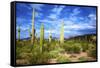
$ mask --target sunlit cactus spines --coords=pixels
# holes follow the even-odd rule
[[[50,29],[49,36],[49,42],[50,44],[52,40],[52,36],[51,31]]]
[[[40,30],[40,44],[41,50],[42,52],[42,47],[44,43],[44,24],[42,22]]]
[[[35,10],[33,9],[32,21],[32,32],[31,43],[34,44],[35,38],[35,33],[34,22],[35,14]]]
[[[62,22],[61,25],[60,36],[60,44],[63,44],[64,42],[64,22]]]
[[[20,41],[20,31],[21,31],[19,26],[18,29],[18,41]]]

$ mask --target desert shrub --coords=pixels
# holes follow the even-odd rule
[[[59,56],[59,52],[60,53],[64,52],[64,49],[63,49],[59,47],[60,48],[56,48],[56,49],[49,52],[50,59],[51,58],[55,58]]]
[[[50,51],[49,54],[50,59],[51,58],[55,58],[59,56],[58,54],[59,52],[55,50],[54,51]]]
[[[49,58],[49,54],[46,52],[41,52],[43,53],[39,52],[36,52],[32,53],[33,57],[32,56],[31,63],[34,64],[43,64],[44,62],[44,64],[48,62]]]
[[[88,51],[88,43],[84,42],[82,44],[81,42],[82,51],[85,52],[86,52],[87,49]]]
[[[58,56],[57,58],[57,62],[60,63],[67,62],[71,62],[71,61],[68,57],[64,56]]]
[[[72,53],[72,45],[66,45],[66,43],[63,47],[67,53]]]
[[[64,45],[65,52],[66,50],[67,52],[68,53],[80,53],[81,49],[81,46],[78,44],[75,44],[71,45]]]
[[[81,61],[87,61],[88,59],[86,57],[82,56],[83,57],[79,57],[78,60]]]
[[[50,58],[48,52],[43,50],[41,53],[40,47],[36,45],[36,46],[33,47],[32,52],[32,58],[30,62],[33,64],[42,64],[45,63],[43,64],[47,63],[49,58]]]
[[[20,53],[21,55],[21,48],[20,47],[16,47],[16,59],[20,59],[21,58]]]
[[[72,48],[73,52],[74,53],[80,53],[81,49],[81,46],[79,44],[75,44],[75,46],[74,44]]]
[[[90,43],[89,48],[87,51],[88,56],[95,58],[96,58],[96,46],[91,44]]]

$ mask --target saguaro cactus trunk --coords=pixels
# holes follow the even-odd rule
[[[32,21],[32,32],[31,43],[34,44],[35,38],[35,34],[34,23],[35,12],[34,8],[33,10]]]
[[[18,27],[18,41],[20,41],[20,27]]]
[[[51,43],[52,39],[52,35],[50,30],[49,35],[49,43]]]
[[[32,34],[29,28],[28,32],[29,30],[29,35],[31,39],[32,36]]]
[[[44,26],[42,22],[40,30],[40,49],[42,53],[42,47],[44,43]]]
[[[60,37],[60,44],[63,44],[64,42],[64,23],[62,21],[61,26]]]

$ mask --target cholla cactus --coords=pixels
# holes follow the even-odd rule
[[[51,43],[52,39],[52,35],[50,30],[49,35],[49,43]]]
[[[20,41],[20,27],[18,27],[18,41]]]
[[[42,47],[44,43],[44,26],[42,22],[40,30],[40,49],[42,52]]]
[[[60,38],[60,44],[63,44],[64,42],[64,23],[62,21],[61,27]]]
[[[35,38],[35,34],[34,23],[35,12],[34,8],[33,10],[32,21],[32,32],[31,43],[34,44]]]

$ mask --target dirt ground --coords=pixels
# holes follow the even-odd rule
[[[81,57],[85,57],[89,60],[87,61],[92,61],[97,60],[93,58],[88,56],[86,52],[82,52],[78,54],[72,54],[62,53],[64,54],[60,53],[59,55],[64,56],[70,59],[72,63],[73,62],[79,62],[79,58]],[[50,59],[49,63],[57,63],[57,59]]]

